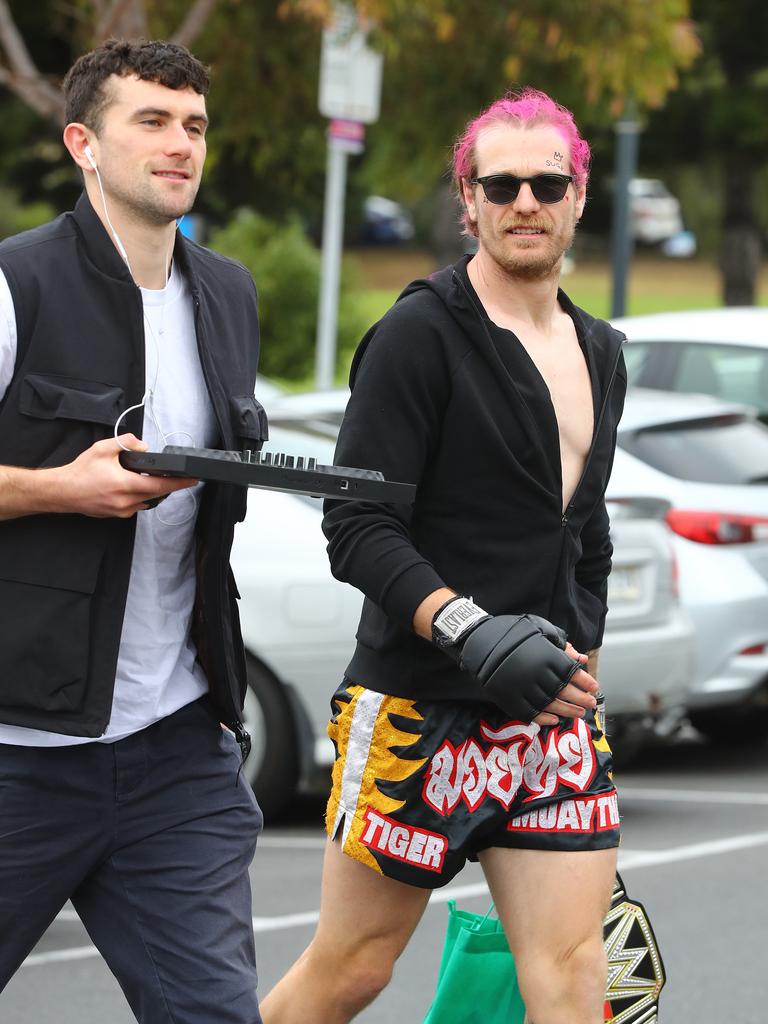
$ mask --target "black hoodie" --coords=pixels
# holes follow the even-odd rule
[[[574,306],[562,291],[557,294],[561,308],[571,316],[588,366],[593,394],[595,431],[583,473],[564,515],[558,425],[546,385],[516,335],[490,322],[465,272],[468,257],[424,280],[411,283],[384,317],[362,339],[351,368],[352,393],[336,447],[336,464],[381,470],[386,478],[419,484],[414,508],[327,501],[323,525],[333,574],[366,594],[348,678],[373,690],[416,699],[480,699],[480,688],[441,651],[413,632],[412,619],[417,607],[432,591],[445,586],[469,597],[491,614],[535,612],[565,629],[576,649],[584,652],[601,645],[606,609],[606,586],[612,551],[604,500],[626,388],[621,333]]]

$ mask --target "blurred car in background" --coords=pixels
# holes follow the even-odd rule
[[[684,229],[680,203],[661,180],[650,178],[632,178],[629,183],[629,194],[630,216],[632,237],[638,242],[645,245],[655,245],[682,233]]]
[[[749,409],[709,397],[630,388],[619,430],[616,457],[607,495],[619,499],[626,493],[666,499],[670,506],[664,518],[671,530],[679,571],[680,596],[696,627],[696,653],[694,681],[687,701],[692,724],[711,739],[761,743],[768,737],[768,429]],[[651,672],[657,671],[659,658],[651,647],[642,651]]]
[[[727,307],[720,309],[666,313],[617,319],[613,324],[627,335],[630,343],[624,347],[630,384],[674,392],[709,394],[730,401],[755,406],[760,418],[768,425],[768,309],[755,307]]]
[[[245,724],[252,737],[252,751],[245,770],[268,818],[285,806],[298,789],[316,791],[328,788],[334,748],[325,734],[331,698],[352,652],[360,606],[359,593],[331,578],[321,527],[322,502],[303,495],[252,489],[248,493],[248,514],[236,531],[231,560],[240,593],[240,618],[247,659],[248,689],[245,705]],[[319,463],[332,463],[334,441],[297,430],[285,430],[270,423],[270,439],[263,450],[316,458]]]
[[[331,698],[353,651],[362,598],[357,591],[331,577],[321,526],[322,503],[309,497],[252,489],[248,496],[249,515],[236,531],[232,562],[241,595],[241,621],[247,654],[249,691],[246,703],[246,724],[253,737],[253,752],[245,768],[268,817],[275,815],[297,791],[327,792],[334,752],[326,733]],[[677,600],[673,551],[663,517],[668,506],[663,502],[633,501],[631,490],[624,490],[614,512],[614,572],[609,583],[609,613],[600,667],[616,754],[631,754],[651,737],[672,731],[682,716],[691,675],[693,652],[692,626]],[[266,403],[270,419],[270,439],[264,450],[312,457],[329,464],[349,392],[338,391],[285,396]],[[655,651],[655,664],[644,653]]]
[[[255,390],[255,395],[262,404],[272,404],[286,395],[285,390],[273,381],[259,374],[256,379]]]
[[[360,241],[365,244],[399,244],[413,240],[415,232],[414,224],[410,213],[402,204],[381,196],[373,195],[367,197],[363,204],[363,213],[360,231]]]
[[[285,393],[272,399],[266,398],[269,422],[279,426],[310,431],[331,439],[335,443],[350,393],[349,387],[344,387],[320,391]]]
[[[664,518],[669,509],[669,502],[651,498],[643,500],[633,496],[628,480],[624,495],[606,502],[611,520],[611,539],[614,547],[612,569],[608,581],[608,612],[598,674],[606,700],[607,731],[616,763],[624,764],[651,741],[667,739],[676,733],[684,718],[694,670],[694,627],[680,601],[677,559]]]

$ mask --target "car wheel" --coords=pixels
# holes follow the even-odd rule
[[[299,759],[295,725],[289,702],[279,682],[264,666],[251,656],[247,654],[247,678],[248,686],[244,707],[244,724],[251,736],[252,748],[244,769],[266,819],[274,818],[291,800],[296,792]]]
[[[768,739],[768,709],[760,707],[737,708],[719,708],[714,711],[691,711],[689,715],[690,723],[712,743],[725,746],[732,745],[760,746]]]

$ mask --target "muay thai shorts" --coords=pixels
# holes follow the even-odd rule
[[[326,827],[330,837],[341,842],[344,853],[384,875],[425,889],[443,886],[484,849],[494,847],[565,851],[595,850],[619,846],[619,811],[612,775],[612,757],[599,714],[591,711],[582,719],[564,719],[548,728],[512,720],[493,704],[411,700],[376,692],[346,680],[334,695],[328,733],[336,748],[332,792],[327,806]]]

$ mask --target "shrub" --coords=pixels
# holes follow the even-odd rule
[[[314,370],[321,259],[320,254],[308,239],[298,218],[293,216],[283,223],[272,221],[250,210],[241,210],[229,224],[211,235],[210,244],[212,248],[243,263],[253,275],[258,290],[261,331],[260,372],[268,376],[293,380],[309,379]],[[367,326],[349,286],[349,273],[345,270],[338,320],[337,354],[346,353],[359,340]]]

